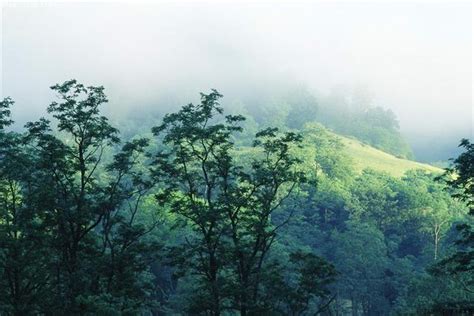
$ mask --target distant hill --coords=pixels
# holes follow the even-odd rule
[[[339,135],[335,134],[341,140],[344,145],[347,155],[351,157],[353,161],[354,170],[361,171],[366,168],[370,168],[379,171],[383,171],[400,178],[407,170],[418,169],[423,169],[435,173],[442,173],[443,169],[426,164],[397,157],[372,147],[357,140]]]

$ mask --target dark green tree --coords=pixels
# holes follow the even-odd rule
[[[474,231],[472,223],[472,218],[467,218],[464,222],[457,227],[460,233],[460,238],[456,241],[457,251],[453,254],[440,261],[438,265],[432,268],[430,271],[436,275],[448,274],[455,278],[462,279],[461,285],[464,290],[470,293],[474,293]],[[453,189],[452,196],[464,202],[468,208],[470,217],[474,216],[474,144],[464,138],[459,145],[465,149],[453,162],[452,167],[446,169],[444,176],[439,178],[444,180]],[[470,304],[471,312],[474,307]]]
[[[192,312],[207,312],[218,316],[224,309],[237,310],[243,315],[259,311],[260,293],[266,257],[276,238],[278,229],[287,222],[288,217],[278,223],[272,222],[272,216],[300,185],[307,179],[298,167],[300,160],[291,153],[301,142],[301,136],[294,133],[281,133],[276,129],[270,128],[257,133],[253,146],[245,156],[238,156],[231,135],[242,130],[238,124],[245,119],[241,116],[228,115],[222,120],[223,111],[218,102],[221,95],[215,90],[207,95],[202,93],[200,105],[189,104],[176,113],[165,116],[163,124],[153,129],[154,134],[159,137],[166,148],[156,155],[154,174],[160,179],[164,179],[163,191],[156,196],[160,202],[166,204],[194,229],[195,233],[180,249],[174,249],[173,253],[179,260],[175,263],[199,276],[199,289],[192,305]]]
[[[193,226],[196,232],[195,238],[187,239],[183,248],[174,249],[172,255],[177,263],[182,260],[182,266],[193,271],[203,280],[200,285],[199,298],[194,299],[200,303],[192,307],[193,312],[209,311],[213,315],[220,315],[225,296],[223,275],[224,259],[221,254],[223,250],[223,236],[226,229],[225,220],[226,213],[225,202],[222,196],[232,183],[235,172],[230,152],[232,145],[230,138],[231,133],[241,129],[235,124],[244,119],[239,116],[227,116],[225,124],[211,124],[213,117],[223,112],[216,101],[222,96],[214,90],[210,95],[203,95],[200,105],[189,104],[177,113],[165,115],[162,125],[153,128],[153,132],[156,136],[164,134],[161,141],[169,149],[156,154],[154,174],[164,181],[165,187],[157,197],[160,202],[169,204],[172,211],[180,215]]]
[[[388,307],[388,302],[383,293],[385,274],[389,265],[386,246],[383,233],[372,224],[355,221],[347,222],[347,229],[341,232],[334,230],[328,243],[329,251],[328,256],[335,264],[337,271],[341,274],[336,285],[339,294],[351,301],[350,305],[353,315],[357,315],[361,313],[364,315],[382,315],[387,313]]]
[[[325,310],[331,303],[335,296],[330,297],[330,292],[329,285],[335,281],[337,274],[335,268],[324,259],[312,253],[307,253],[300,251],[290,254],[290,265],[295,269],[296,275],[296,280],[295,284],[289,286],[289,289],[285,292],[288,309],[290,315],[303,315],[307,312],[311,311],[311,314],[317,314]],[[310,310],[311,305],[316,305],[315,310]]]
[[[1,173],[2,233],[2,271],[7,278],[12,278],[14,287],[10,291],[12,298],[5,310],[19,310],[24,313],[72,314],[117,312],[126,313],[135,313],[145,306],[152,291],[150,277],[147,272],[150,262],[154,259],[157,245],[146,239],[146,235],[157,225],[155,221],[143,222],[141,212],[141,201],[153,185],[141,164],[148,141],[144,138],[126,142],[119,150],[114,147],[119,144],[118,131],[109,124],[106,117],[100,115],[99,107],[107,101],[103,87],[86,87],[73,80],[51,87],[58,94],[60,101],[51,103],[48,109],[57,123],[57,130],[44,118],[26,125],[27,131],[24,135],[3,132],[3,127],[9,124],[8,111],[11,100],[3,101],[0,122],[2,147]]]
[[[42,300],[46,298],[45,293],[48,289],[49,274],[48,267],[51,261],[49,250],[49,238],[48,233],[43,224],[44,213],[34,208],[31,204],[31,197],[38,188],[38,183],[34,182],[35,171],[32,167],[32,161],[35,157],[30,154],[23,135],[4,130],[13,122],[10,118],[10,106],[14,103],[10,98],[6,98],[0,104],[0,275],[0,314],[25,315],[38,313]]]

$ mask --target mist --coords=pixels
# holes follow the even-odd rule
[[[114,117],[147,113],[159,107],[173,107],[197,100],[199,93],[215,88],[224,95],[224,102],[229,104],[261,94],[268,95],[302,86],[319,97],[343,90],[348,94],[363,93],[373,105],[391,109],[398,117],[402,134],[407,138],[419,160],[443,160],[452,156],[460,137],[472,137],[473,126],[472,97],[472,9],[470,3],[368,3],[354,4],[339,2],[252,3],[248,2],[183,2],[155,4],[77,4],[5,5],[2,9],[2,97],[11,96],[16,102],[13,112],[14,119],[20,124],[43,115],[45,107],[55,98],[48,86],[73,78],[87,85],[104,85],[110,101],[105,110]]]

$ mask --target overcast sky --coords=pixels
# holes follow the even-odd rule
[[[232,94],[233,87],[272,82],[298,82],[319,93],[327,93],[337,86],[360,87],[369,90],[376,104],[393,110],[400,119],[402,132],[411,139],[429,135],[431,140],[449,133],[472,137],[472,10],[470,2],[404,3],[363,3],[286,1],[273,3],[180,1],[156,4],[55,4],[3,6],[2,14],[2,94],[12,96],[17,102],[15,113],[28,119],[35,119],[53,98],[47,87],[74,77],[86,84],[104,84],[111,99],[137,108],[163,93],[182,93],[186,96],[215,87],[225,95]]]

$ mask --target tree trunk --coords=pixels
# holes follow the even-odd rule
[[[440,225],[435,225],[434,228],[434,260],[437,260],[438,256],[438,252],[440,236]]]

